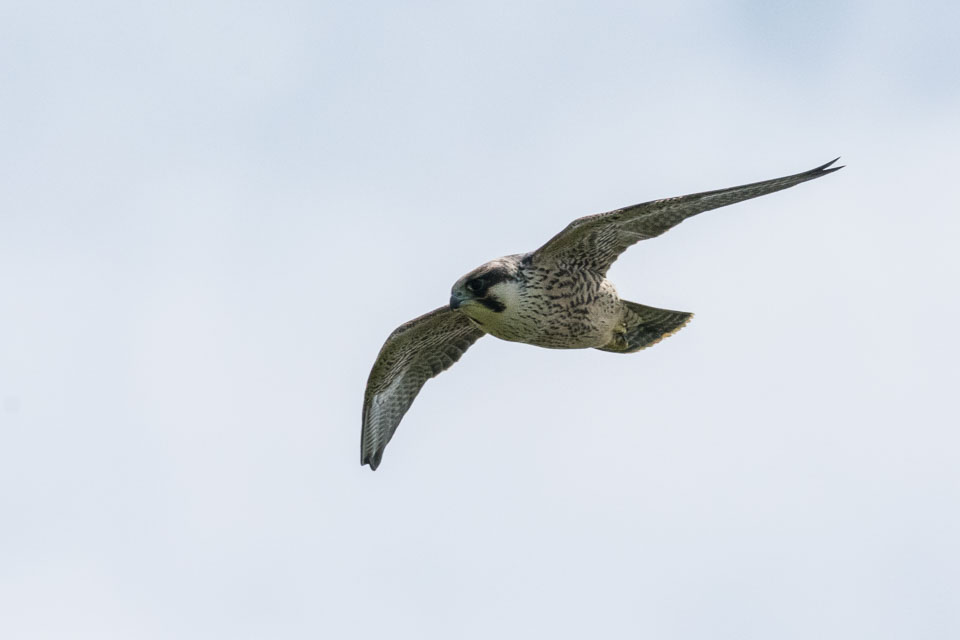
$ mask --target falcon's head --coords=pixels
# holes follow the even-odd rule
[[[521,282],[519,277],[520,265],[520,256],[510,256],[489,262],[475,269],[458,280],[451,290],[450,309],[459,310],[482,325],[496,323],[503,312],[515,305],[520,293]]]

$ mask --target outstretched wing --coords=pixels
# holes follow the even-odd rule
[[[442,307],[399,326],[386,340],[371,371],[366,387],[362,417],[361,464],[369,464],[374,471],[378,466],[385,448],[403,417],[426,381],[452,366],[475,341],[485,333],[473,325],[463,313]]]
[[[547,258],[605,273],[620,254],[636,242],[660,235],[688,218],[700,213],[778,191],[828,174],[843,167],[830,168],[839,158],[817,168],[790,176],[723,189],[654,201],[577,219],[531,255],[532,259]]]

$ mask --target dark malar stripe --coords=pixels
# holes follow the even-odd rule
[[[476,301],[491,310],[497,313],[503,312],[505,309],[505,305],[497,300],[489,298],[481,298]]]

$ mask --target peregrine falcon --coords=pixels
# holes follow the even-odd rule
[[[605,274],[618,256],[634,243],[658,236],[696,214],[785,189],[838,170],[834,160],[811,170],[784,177],[734,187],[648,202],[576,219],[536,251],[494,259],[466,274],[453,285],[449,304],[403,324],[390,334],[380,351],[367,381],[362,414],[361,462],[376,470],[391,436],[426,381],[452,366],[474,342],[487,333],[504,340],[557,349],[593,348],[614,353],[632,353],[650,346],[682,329],[692,317],[691,313],[662,309],[622,300]]]

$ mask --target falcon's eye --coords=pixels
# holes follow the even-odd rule
[[[483,282],[480,278],[476,278],[468,281],[465,286],[468,291],[475,294],[480,292],[483,288]]]

